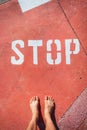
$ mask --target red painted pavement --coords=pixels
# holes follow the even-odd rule
[[[72,55],[71,60],[71,64],[66,66],[65,57],[65,47],[64,43],[65,39],[73,39],[78,37],[73,31],[69,23],[66,18],[64,13],[59,4],[57,0],[53,0],[53,1],[24,13],[22,13],[17,0],[12,0],[0,6],[0,64],[0,130],[24,130],[27,126],[28,122],[31,117],[31,113],[29,109],[29,101],[32,96],[37,95],[41,98],[42,114],[44,109],[44,104],[43,100],[45,95],[51,95],[54,97],[56,104],[56,118],[58,122],[61,117],[73,102],[76,98],[83,90],[87,85],[87,56],[84,50],[86,50],[86,40],[87,42],[86,34],[86,30],[84,30],[87,26],[84,22],[86,20],[85,13],[80,13],[85,11],[85,2],[80,0],[77,2],[73,3],[72,0],[68,1],[69,0],[60,1],[62,7],[66,8],[66,13],[69,17],[70,21],[72,24],[75,31],[78,35],[79,39],[81,42],[81,48],[80,53],[76,55]],[[62,63],[58,65],[49,65],[46,61],[46,43],[48,39],[53,39],[53,40],[57,39],[61,40],[62,44]],[[25,49],[20,49],[23,53],[25,57],[25,60],[23,64],[19,66],[11,64],[11,56],[16,54],[12,51],[11,46],[13,40],[20,40],[19,39],[25,42]],[[32,52],[32,47],[27,47],[28,41],[33,39],[35,40],[39,39],[43,39],[43,47],[39,48],[39,65],[33,65]],[[80,8],[73,16],[73,5],[76,9]],[[56,56],[55,49],[55,45],[52,53],[55,59]],[[70,9],[67,3],[71,2],[70,5],[72,5]],[[77,28],[78,23],[82,25]],[[79,7],[78,2],[82,5]],[[80,20],[79,17],[84,18]],[[76,15],[76,20],[75,18]],[[84,29],[83,28],[84,25]]]
[[[85,0],[79,0],[77,1],[73,0],[69,0],[67,3],[67,0],[60,0],[60,2],[59,2],[62,7],[62,8],[67,16],[67,17],[69,20],[72,27],[74,31],[74,32],[79,39],[83,48],[83,49],[87,55],[87,43],[86,45],[87,41],[86,35],[87,31],[87,24],[86,19],[87,21],[87,14],[86,16],[87,12],[87,8],[86,10],[87,6],[87,1]]]

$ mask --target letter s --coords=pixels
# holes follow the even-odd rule
[[[15,40],[17,41],[13,41],[12,44],[12,50],[19,56],[19,60],[18,58],[17,60],[15,56],[11,56],[11,63],[15,65],[19,65],[23,63],[24,61],[24,55],[18,50],[16,46],[17,44],[20,45],[21,48],[24,48],[24,42],[21,40]]]

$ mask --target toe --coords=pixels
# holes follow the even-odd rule
[[[54,98],[52,96],[51,98],[54,103]]]
[[[50,95],[50,100],[52,100],[52,97]]]
[[[32,103],[32,99],[30,99],[30,105]]]
[[[48,96],[45,96],[45,100],[48,100]]]
[[[31,103],[35,100],[35,96],[30,99],[30,103]]]
[[[32,99],[34,102],[36,99],[35,95]]]
[[[36,95],[36,100],[39,101],[39,97],[37,96]]]
[[[48,100],[51,100],[51,98],[52,97],[48,96]]]

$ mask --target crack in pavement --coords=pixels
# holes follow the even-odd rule
[[[87,54],[86,50],[83,45],[83,44],[80,39],[75,30],[67,16],[67,15],[64,10],[64,9],[60,3],[59,0],[57,0],[58,4],[62,11],[67,21],[75,35],[79,40],[80,44],[81,45],[83,50],[85,54],[86,56]]]

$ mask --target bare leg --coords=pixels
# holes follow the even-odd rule
[[[54,101],[52,97],[48,96],[46,96],[45,99],[45,108],[44,112],[46,124],[46,130],[56,130],[55,126],[51,118],[51,114],[53,113],[54,109]]]
[[[32,118],[27,129],[28,130],[37,130],[37,122],[39,118],[39,99],[36,95],[36,97],[33,97],[30,101],[30,107],[32,114]]]

